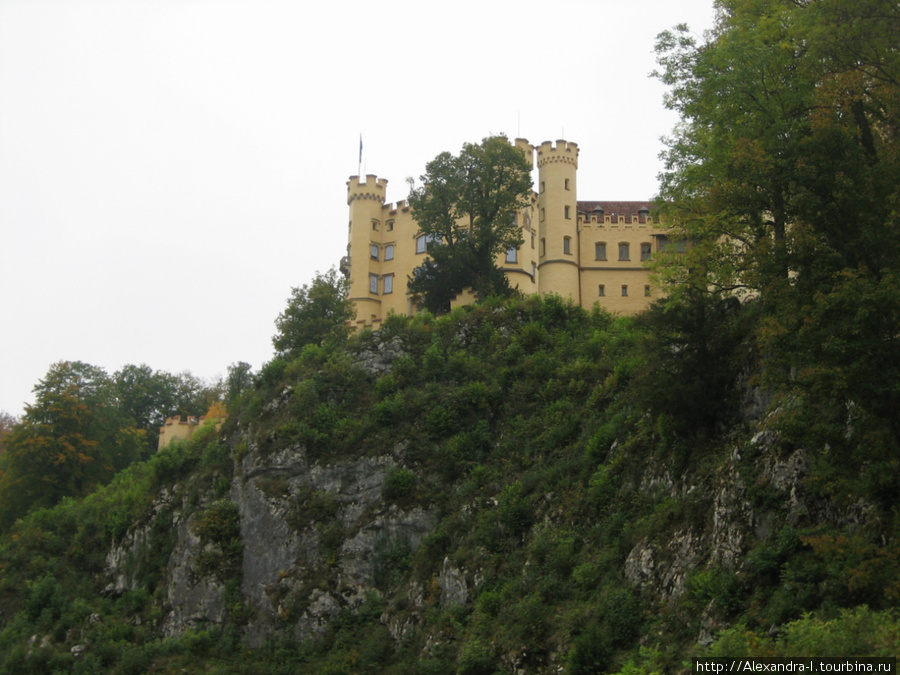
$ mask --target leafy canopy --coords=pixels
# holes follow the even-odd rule
[[[451,299],[466,286],[472,287],[479,296],[508,295],[512,292],[505,276],[496,263],[497,257],[509,249],[522,246],[521,229],[516,222],[516,212],[527,205],[531,191],[530,163],[524,153],[502,136],[491,136],[477,144],[465,143],[458,156],[444,151],[427,164],[421,187],[411,187],[408,202],[422,234],[430,238],[429,260],[416,270],[409,282],[410,292],[423,296],[425,307],[434,312],[448,312]]]
[[[767,360],[768,385],[797,399],[797,429],[819,429],[833,452],[884,454],[885,470],[900,484],[900,472],[891,459],[900,447],[900,427],[895,412],[900,404],[900,236],[900,54],[895,37],[900,33],[900,6],[892,0],[719,0],[717,26],[701,41],[682,26],[660,35],[657,46],[660,79],[670,87],[665,103],[682,117],[668,144],[660,187],[665,219],[691,246],[687,254],[664,259],[656,272],[670,284],[670,303],[691,302],[705,294],[727,294],[745,288],[762,306],[756,339]],[[870,438],[854,441],[843,431],[865,429]]]
[[[355,318],[355,310],[348,298],[349,285],[347,280],[338,274],[335,268],[331,268],[327,273],[317,273],[312,283],[293,288],[286,308],[275,320],[277,332],[273,339],[276,355],[283,358],[298,354],[305,345],[310,344],[321,346],[327,341],[342,342],[349,334],[350,328],[347,324]]]

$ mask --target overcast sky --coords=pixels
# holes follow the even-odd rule
[[[0,0],[0,409],[20,416],[37,382],[57,360],[81,360],[114,371],[129,363],[209,378],[225,374],[228,364],[246,360],[256,369],[272,357],[271,335],[292,288],[337,264],[347,245],[346,180],[357,171],[360,133],[364,143],[363,171],[387,178],[390,202],[406,198],[406,177],[419,176],[434,155],[499,132],[536,143],[562,138],[579,143],[579,199],[640,200],[656,194],[661,140],[677,120],[662,107],[662,86],[651,78],[655,35],[683,21],[699,34],[713,23],[712,0],[588,0],[408,2],[311,2],[263,0]]]

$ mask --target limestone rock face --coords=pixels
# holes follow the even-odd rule
[[[189,518],[178,525],[178,542],[170,557],[167,569],[167,604],[170,609],[163,624],[163,633],[168,637],[179,634],[190,628],[200,628],[211,625],[221,625],[225,618],[225,589],[223,584],[212,575],[200,575],[196,572],[198,556],[203,546],[200,539],[193,531],[194,518]]]
[[[293,447],[264,458],[252,448],[243,462],[242,475],[236,476],[232,488],[232,499],[239,507],[243,545],[242,595],[253,616],[249,629],[252,644],[263,640],[275,630],[291,628],[298,638],[321,632],[339,609],[358,607],[375,587],[379,576],[387,576],[392,552],[413,552],[433,525],[433,514],[420,507],[401,508],[382,499],[382,490],[387,473],[399,466],[394,456],[364,457],[324,464],[309,462],[302,447]]]

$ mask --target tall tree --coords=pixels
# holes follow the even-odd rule
[[[207,382],[187,372],[176,375],[160,370],[155,371],[149,366],[128,364],[114,374],[111,380],[112,392],[115,399],[114,403],[120,414],[131,419],[137,428],[145,432],[145,455],[156,451],[159,430],[166,418],[175,415],[199,416],[205,414],[211,405],[222,398],[225,384],[221,382]]]
[[[764,309],[758,335],[767,357],[767,373],[803,400],[811,424],[829,427],[828,443],[833,449],[846,442],[847,410],[853,410],[854,427],[888,439],[887,446],[900,447],[900,426],[894,412],[900,404],[900,347],[896,336],[900,318],[900,56],[895,37],[900,33],[900,6],[892,0],[718,0],[718,24],[701,42],[682,26],[661,35],[658,44],[659,77],[671,87],[665,103],[683,118],[669,142],[660,193],[668,222],[693,245],[686,255],[665,258],[659,271],[662,278],[692,289],[691,293],[730,292],[743,286],[760,297]]]
[[[307,344],[321,345],[327,341],[340,342],[346,339],[351,329],[348,324],[355,316],[355,311],[348,297],[349,286],[347,280],[338,274],[335,268],[331,268],[327,273],[317,273],[312,283],[293,288],[286,309],[276,319],[277,334],[272,338],[277,356],[284,358],[297,354]]]
[[[427,164],[421,187],[410,187],[409,204],[422,234],[430,239],[429,260],[419,268],[409,280],[409,291],[423,295],[426,307],[435,312],[448,311],[452,297],[466,286],[472,287],[480,296],[510,294],[510,287],[505,276],[496,264],[497,257],[508,249],[521,246],[523,240],[515,219],[516,212],[527,205],[531,190],[530,163],[523,153],[502,136],[486,137],[480,144],[465,143],[458,156],[445,151]]]
[[[46,376],[34,387],[35,403],[27,407],[23,418],[6,437],[0,472],[0,525],[6,525],[32,507],[53,505],[63,497],[83,495],[140,456],[144,434],[116,407],[111,381],[102,369],[80,362],[63,362],[52,365]]]
[[[898,253],[896,204],[898,179],[898,58],[895,43],[900,24],[900,10],[892,0],[819,0],[810,3],[791,0],[719,0],[719,23],[702,44],[683,25],[660,35],[657,47],[660,79],[670,87],[665,104],[683,117],[668,143],[666,169],[661,176],[661,195],[668,221],[694,244],[691,253],[661,270],[665,279],[685,282],[689,269],[700,286],[732,290],[741,286],[759,292],[808,280],[813,286],[839,269],[865,267],[869,275],[894,262]]]

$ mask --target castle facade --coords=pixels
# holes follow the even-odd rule
[[[577,189],[578,145],[564,140],[533,146],[525,139],[516,139],[515,144],[538,168],[538,188],[527,207],[516,213],[516,222],[522,229],[523,245],[500,256],[497,262],[513,286],[523,293],[558,294],[588,309],[597,304],[613,313],[632,314],[643,310],[655,299],[646,264],[655,252],[669,246],[664,229],[653,218],[650,202],[579,201]],[[352,176],[347,183],[349,212],[348,254],[340,264],[350,283],[349,297],[356,307],[358,327],[377,327],[391,312],[410,316],[419,311],[418,299],[407,292],[407,279],[427,257],[429,239],[421,233],[406,202],[386,203],[386,178]],[[456,301],[464,305],[475,300],[465,294]]]

